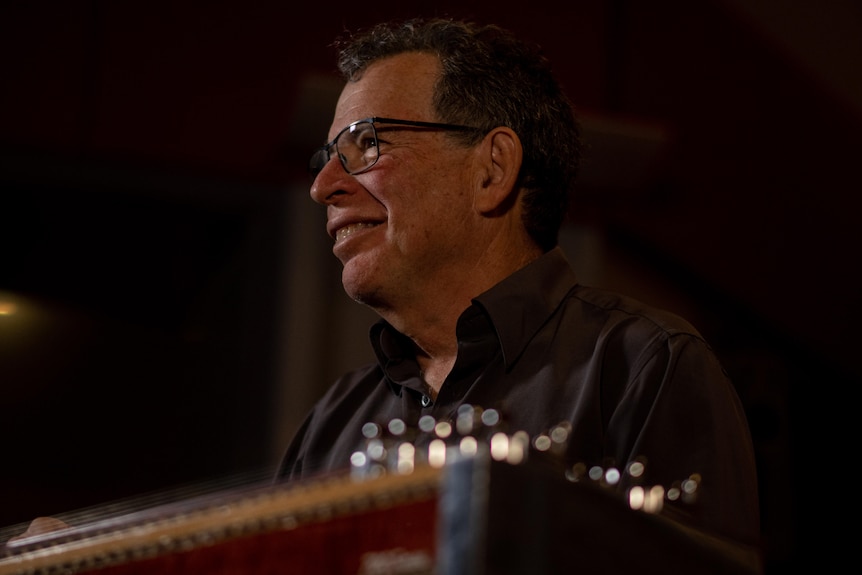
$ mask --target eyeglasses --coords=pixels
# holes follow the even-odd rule
[[[352,123],[340,131],[332,141],[317,149],[312,156],[309,163],[309,171],[314,178],[325,166],[331,158],[331,151],[333,147],[345,171],[351,175],[363,173],[372,167],[379,159],[379,147],[376,123],[389,124],[411,127],[451,131],[482,131],[480,128],[458,125],[417,121],[411,121],[378,117],[370,117]]]

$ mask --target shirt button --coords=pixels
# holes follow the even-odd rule
[[[427,395],[423,394],[421,397],[421,404],[423,408],[426,407],[430,406],[432,402],[431,398]]]

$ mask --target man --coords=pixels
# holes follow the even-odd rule
[[[327,208],[327,230],[334,240],[333,252],[343,264],[343,285],[348,294],[381,315],[369,334],[378,362],[343,375],[315,406],[285,454],[279,476],[288,481],[349,469],[351,455],[363,444],[363,425],[398,419],[413,427],[425,416],[451,422],[463,405],[498,410],[507,429],[536,437],[561,423],[568,431],[563,458],[566,464],[613,466],[621,471],[620,491],[633,484],[631,463],[646,462],[642,484],[669,486],[696,474],[703,483],[695,503],[667,500],[662,513],[672,521],[747,546],[756,546],[759,534],[755,461],[744,413],[730,381],[701,335],[683,319],[625,297],[579,284],[556,241],[578,166],[580,138],[572,109],[542,56],[500,29],[443,20],[385,24],[341,43],[339,65],[347,81],[336,106],[329,142],[312,156],[312,198]],[[66,526],[48,518],[36,519],[24,537]]]
[[[498,410],[510,428],[536,437],[563,421],[570,431],[564,456],[568,464],[612,465],[623,471],[634,461],[646,461],[645,484],[669,486],[696,473],[702,479],[703,491],[695,504],[668,502],[665,514],[697,528],[747,544],[756,544],[759,534],[755,462],[747,423],[735,390],[703,337],[686,321],[623,296],[580,285],[556,242],[578,165],[579,135],[572,108],[540,53],[499,29],[443,20],[383,24],[339,43],[339,67],[347,80],[335,109],[328,143],[312,157],[312,198],[327,208],[327,231],[334,241],[333,252],[343,264],[343,287],[352,298],[372,308],[382,318],[369,332],[378,362],[343,375],[315,406],[286,453],[280,474],[290,480],[348,468],[350,455],[362,445],[362,424],[399,419],[414,427],[424,415],[452,421],[463,404]],[[632,483],[626,475],[619,489]]]

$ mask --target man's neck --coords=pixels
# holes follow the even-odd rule
[[[458,320],[465,310],[472,304],[472,300],[539,257],[540,251],[523,252],[522,257],[475,269],[460,275],[459,281],[449,280],[438,286],[426,286],[422,300],[411,303],[400,301],[401,305],[375,310],[384,319],[400,332],[412,340],[416,351],[416,358],[426,382],[435,392],[439,390],[455,363],[457,356],[458,345],[456,329]]]

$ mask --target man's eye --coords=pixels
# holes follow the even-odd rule
[[[377,142],[372,133],[367,135],[363,135],[357,138],[356,141],[358,147],[363,150],[366,150],[377,146]]]

